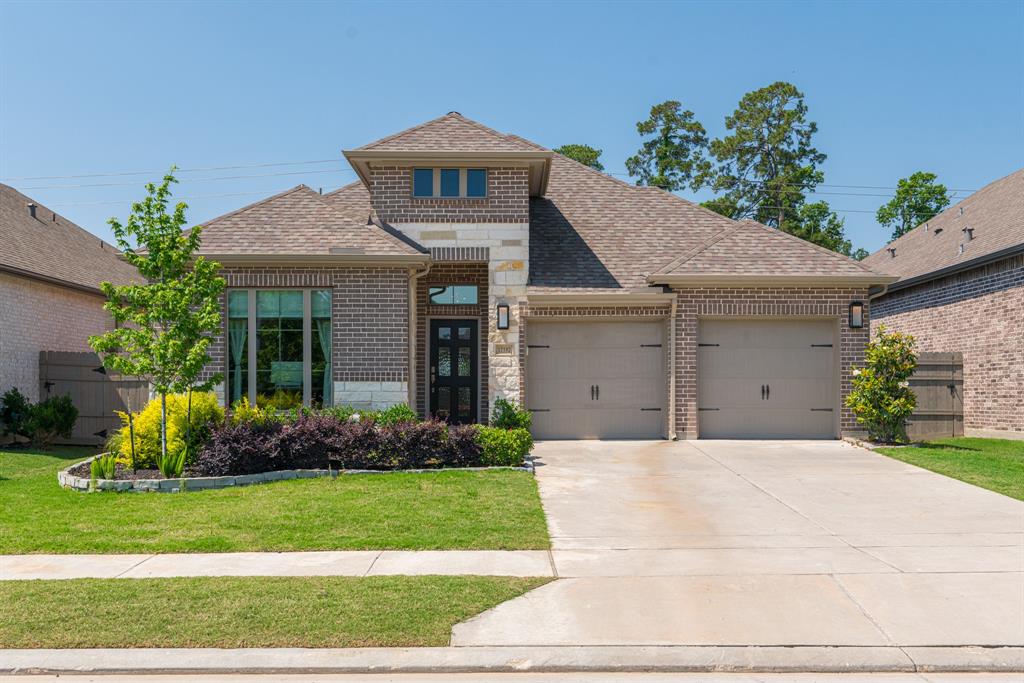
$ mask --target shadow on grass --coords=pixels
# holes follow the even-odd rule
[[[985,449],[963,445],[946,444],[933,442],[917,442],[908,445],[914,448],[928,449],[933,450],[956,451],[981,452]]]

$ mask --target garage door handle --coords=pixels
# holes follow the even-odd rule
[[[596,387],[596,399],[599,400],[600,400],[600,388],[598,384]]]
[[[770,385],[766,385],[766,400],[770,400]]]
[[[591,385],[590,390],[591,396],[591,400],[595,400],[595,385]]]

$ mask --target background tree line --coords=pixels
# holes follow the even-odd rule
[[[733,220],[750,219],[782,230],[829,249],[861,260],[869,253],[863,249],[854,250],[844,231],[844,222],[826,201],[810,201],[816,187],[824,182],[824,173],[820,168],[828,156],[812,145],[818,124],[809,120],[803,93],[790,83],[780,81],[743,95],[735,110],[724,119],[726,135],[710,140],[703,125],[679,101],[671,100],[652,106],[648,118],[635,125],[642,141],[639,150],[624,163],[628,172],[638,185],[654,186],[669,191],[710,189],[717,195],[701,205]],[[879,208],[876,217],[879,223],[891,229],[893,240],[945,209],[950,203],[947,188],[932,173],[918,172],[898,182],[894,198]],[[601,150],[584,144],[569,144],[553,150],[602,172]]]

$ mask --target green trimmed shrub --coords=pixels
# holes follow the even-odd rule
[[[503,398],[495,400],[495,404],[491,419],[491,426],[506,429],[524,429],[529,430],[532,422],[532,414],[527,410],[521,408],[516,404]]]
[[[912,336],[898,332],[888,333],[884,325],[879,325],[877,337],[869,342],[865,355],[866,365],[862,368],[855,368],[852,372],[852,390],[846,398],[846,404],[854,413],[858,422],[866,426],[871,440],[886,443],[894,443],[906,440],[906,420],[916,407],[916,396],[909,387],[909,379],[916,368],[917,358],[914,349],[915,341]]]
[[[481,464],[485,466],[516,466],[521,465],[533,446],[533,441],[529,431],[525,429],[507,429],[496,427],[480,426],[477,431],[477,441],[482,449]]]
[[[3,424],[3,435],[21,436],[26,438],[30,436],[28,429],[28,423],[31,417],[32,403],[15,387],[5,392],[0,400],[0,420]]]
[[[407,422],[418,422],[418,415],[407,404],[401,403],[366,415],[379,425],[389,425]]]
[[[27,428],[31,439],[34,443],[44,447],[49,447],[59,437],[70,438],[79,412],[68,395],[50,397],[34,405],[31,410],[27,424]]]

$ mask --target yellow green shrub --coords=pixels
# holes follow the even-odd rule
[[[188,429],[188,394],[168,394],[167,399],[167,443],[169,455],[176,456],[188,447],[186,464],[191,464],[201,446],[208,438],[213,427],[224,420],[224,412],[213,392],[192,393],[191,414],[191,430]],[[134,432],[135,466],[139,468],[155,468],[161,449],[160,429],[161,415],[161,398],[155,397],[142,411],[133,414]],[[118,412],[123,425],[116,438],[111,440],[117,446],[118,462],[130,467],[132,460],[132,442],[127,413]],[[187,434],[189,443],[185,444]]]

